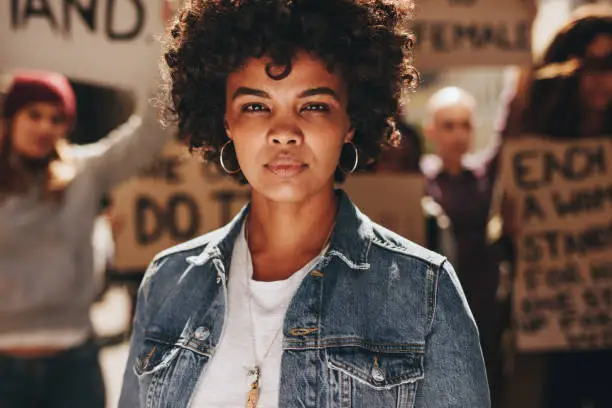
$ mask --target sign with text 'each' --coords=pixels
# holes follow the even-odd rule
[[[514,288],[514,318],[518,334],[518,348],[524,351],[543,351],[612,348],[612,139],[600,138],[566,142],[552,141],[535,138],[527,138],[507,143],[502,153],[502,169],[500,184],[512,204],[512,219],[514,224],[517,261]]]

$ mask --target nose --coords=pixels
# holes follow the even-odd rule
[[[268,141],[270,144],[281,145],[300,145],[303,140],[303,131],[294,121],[288,120],[284,120],[276,123],[269,129],[268,136]]]
[[[51,119],[47,118],[43,118],[38,121],[38,128],[39,132],[44,134],[48,134],[52,132],[56,126]]]

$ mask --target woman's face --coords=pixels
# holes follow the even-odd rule
[[[47,102],[37,102],[25,106],[21,109],[13,116],[11,129],[12,139],[12,146],[18,154],[24,157],[35,160],[44,159],[50,156],[54,150],[57,142],[67,136],[68,128],[68,123],[65,115],[62,110],[58,105]]]
[[[239,164],[254,193],[276,202],[300,202],[318,193],[333,189],[333,175],[338,163],[343,144],[352,140],[353,132],[347,111],[348,93],[346,85],[338,74],[330,73],[323,62],[303,52],[299,52],[293,61],[290,74],[282,80],[271,79],[266,72],[266,65],[271,61],[267,58],[249,59],[243,68],[231,74],[228,78],[226,89],[226,124],[228,137],[233,141]]]
[[[612,102],[612,69],[586,70],[581,77],[581,81],[580,85],[583,101],[592,109],[600,111],[606,109]],[[612,35],[606,34],[602,34],[594,38],[587,48],[585,55],[588,60],[595,60],[607,58],[612,54]]]

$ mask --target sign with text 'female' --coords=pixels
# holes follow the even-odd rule
[[[414,63],[418,70],[439,69],[460,66],[491,65],[501,66],[527,64],[531,62],[531,42],[532,24],[536,13],[535,2],[531,0],[421,0],[416,3],[415,20],[413,27],[416,38],[416,55]]]
[[[519,349],[525,351],[612,348],[612,138],[602,138],[563,142],[533,138],[527,138],[510,142],[504,147],[500,184],[513,205],[511,218],[514,223],[517,260],[514,288],[514,315],[517,328]]]

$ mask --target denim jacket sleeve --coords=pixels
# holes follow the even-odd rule
[[[137,356],[137,345],[142,344],[144,337],[144,330],[146,317],[148,286],[150,282],[150,276],[157,267],[154,261],[148,268],[138,292],[137,303],[134,318],[128,358],[124,372],[122,388],[118,408],[134,408],[140,406],[139,397],[139,383],[138,378],[134,370]]]
[[[440,267],[434,292],[434,305],[430,330],[426,340],[425,360],[424,362],[425,374],[423,382],[417,392],[416,407],[427,408],[466,408],[490,408],[489,388],[477,328],[456,274],[450,263],[446,262]]]

